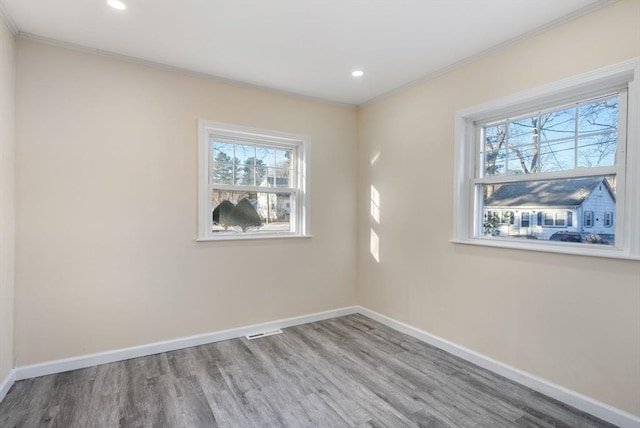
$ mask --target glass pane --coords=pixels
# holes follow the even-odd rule
[[[211,183],[228,184],[233,184],[233,175],[235,164],[227,162],[213,162],[212,164]]]
[[[279,232],[293,232],[290,218],[294,207],[292,193],[279,194],[264,192],[249,192],[227,191],[213,189],[212,194],[212,231],[216,234],[255,234]]]
[[[213,161],[222,162],[232,162],[234,154],[234,144],[232,143],[216,140],[212,140],[212,155]]]
[[[579,107],[579,133],[582,134],[603,131],[612,131],[617,130],[618,120],[618,96],[610,98],[596,101]]]
[[[253,146],[244,145],[236,144],[235,147],[235,156],[240,164],[253,164],[255,157],[255,147]]]
[[[291,160],[293,159],[293,155],[291,150],[276,150],[276,164],[273,166],[280,168],[289,169],[293,167]]]
[[[235,184],[239,185],[256,186],[262,186],[266,187],[266,183],[267,167],[263,165],[261,160],[252,159],[246,160],[244,164],[238,164],[236,174]],[[255,160],[255,166],[253,165]]]
[[[573,139],[568,141],[558,141],[553,143],[541,142],[539,164],[540,162],[539,172],[557,171],[574,169],[575,165],[575,142]]]
[[[533,172],[537,172],[537,156],[535,156],[538,150],[534,147],[528,146],[521,146],[519,147],[509,148],[508,161],[508,174],[529,174]]]
[[[523,239],[590,244],[614,245],[616,223],[615,176],[599,176],[597,177],[482,185],[483,205],[480,235],[508,239]]]
[[[262,162],[262,164],[268,167],[276,167],[276,150],[272,148],[256,147],[256,153],[257,159]]]
[[[484,143],[482,149],[484,152],[484,175],[488,176],[506,174],[504,163],[505,159],[505,137],[506,128],[505,124],[499,124],[497,125],[484,127]]]
[[[575,134],[575,126],[576,108],[574,107],[569,109],[543,114],[540,118],[540,141],[546,141],[564,139],[568,137],[574,138]]]
[[[538,130],[537,132],[538,116],[525,118],[509,123],[508,130],[508,141],[510,146],[534,145],[537,140]]]
[[[615,165],[615,158],[617,146],[617,133],[607,133],[590,137],[583,137],[578,140],[578,167],[584,167],[611,166]]]
[[[278,168],[268,168],[268,176],[266,180],[267,187],[292,187],[293,185],[290,180],[291,172],[292,171]]]

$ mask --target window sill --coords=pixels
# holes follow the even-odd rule
[[[194,240],[197,242],[205,242],[228,241],[237,241],[258,240],[281,239],[308,239],[312,238],[312,235],[307,235],[279,234],[267,234],[259,236],[230,235],[215,237],[201,237]]]
[[[584,249],[584,244],[558,243],[554,244],[519,242],[505,242],[501,240],[486,238],[472,238],[467,240],[461,239],[453,239],[449,241],[456,244],[460,244],[500,248],[515,249],[519,250],[543,252],[558,254],[576,255],[585,256],[640,261],[640,255],[633,255],[625,251],[616,248],[608,247],[595,248],[590,246]]]

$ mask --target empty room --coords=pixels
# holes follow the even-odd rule
[[[0,0],[0,428],[62,427],[640,427],[640,0]]]

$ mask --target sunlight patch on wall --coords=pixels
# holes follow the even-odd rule
[[[381,152],[376,153],[373,157],[372,157],[370,161],[371,165],[374,165],[376,161],[377,161],[380,156]]]
[[[380,225],[380,195],[376,188],[372,184],[371,189],[371,215],[374,220]]]
[[[379,238],[378,236],[373,229],[370,229],[370,252],[376,261],[376,262],[380,263],[379,254]]]

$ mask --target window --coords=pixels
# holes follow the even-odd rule
[[[605,227],[609,228],[613,226],[613,219],[614,215],[613,212],[604,212],[604,227]]]
[[[557,227],[572,226],[572,212],[561,211],[559,212],[540,212],[538,216],[538,224],[542,225],[546,227]]]
[[[592,228],[594,225],[594,212],[592,211],[585,211],[584,214],[584,227],[587,228]]]
[[[308,235],[308,204],[306,167],[308,154],[308,137],[210,122],[199,121],[199,240],[242,239],[265,237],[287,237]]]
[[[633,60],[617,65],[458,112],[456,116],[456,170],[454,242],[545,251],[640,259],[639,202],[632,195],[640,190],[639,170],[638,123],[627,119],[637,118],[640,99],[636,78],[640,76],[640,60]],[[504,210],[520,212],[520,229],[517,234],[507,228],[496,228],[487,233],[486,213]],[[602,224],[595,219],[593,211],[606,209]],[[582,222],[573,220],[573,212],[583,213]],[[530,212],[537,213],[537,222],[531,222]]]
[[[552,213],[544,213],[544,220],[543,224],[546,226],[554,226],[554,214]]]

